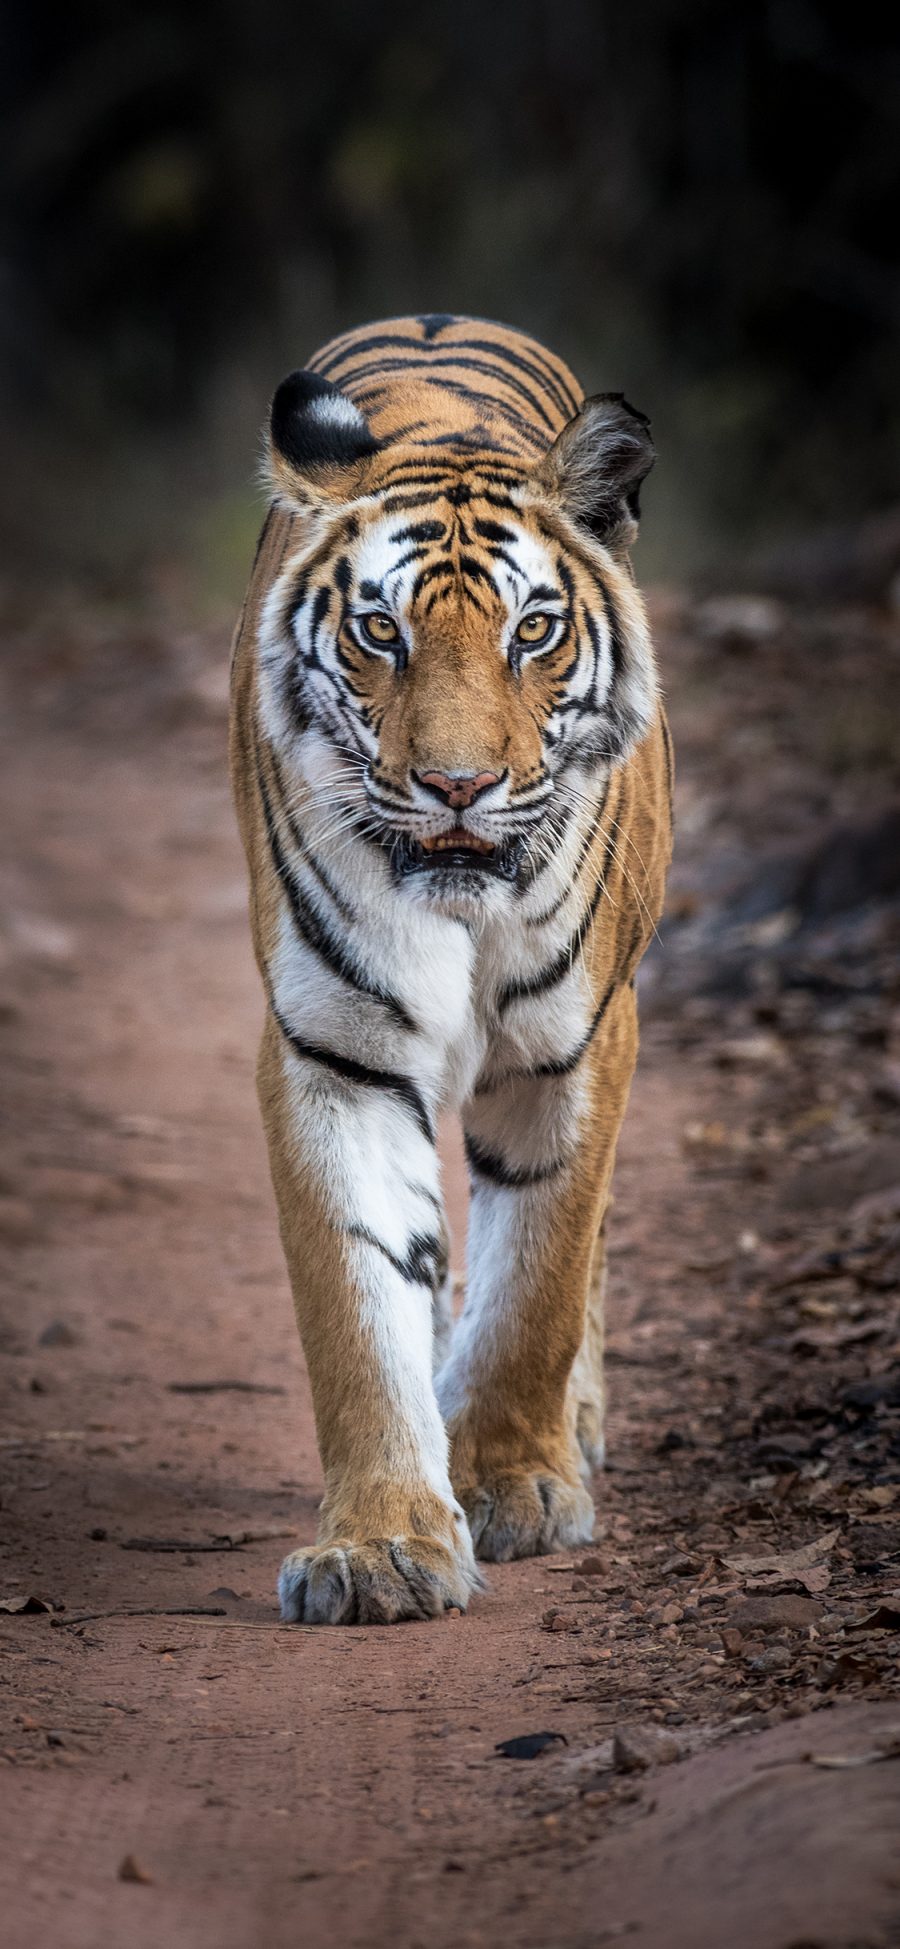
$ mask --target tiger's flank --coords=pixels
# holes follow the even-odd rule
[[[635,970],[660,913],[671,843],[672,756],[645,613],[630,567],[641,485],[655,459],[647,419],[615,392],[587,398],[562,360],[519,331],[442,314],[373,324],[335,339],[277,388],[268,425],[267,466],[272,496],[233,650],[231,741],[233,783],[250,876],[252,933],[267,1006],[257,1076],[282,1236],[312,1389],[325,1484],[318,1541],[287,1556],[278,1584],[284,1619],[309,1623],[382,1623],[464,1609],[482,1581],[477,1564],[573,1548],[592,1536],[591,1474],[603,1461],[604,1226],[615,1150],[636,1056]],[[443,1109],[461,1114],[472,1187],[465,1308],[454,1324],[435,1127]]]

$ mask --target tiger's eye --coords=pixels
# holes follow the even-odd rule
[[[366,634],[374,644],[389,646],[398,641],[399,633],[396,623],[389,615],[379,612],[375,612],[363,617],[363,627]]]
[[[517,639],[522,643],[528,645],[535,645],[544,641],[549,634],[552,626],[553,618],[548,614],[537,612],[524,617],[519,624],[516,633]]]

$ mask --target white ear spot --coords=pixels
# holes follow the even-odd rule
[[[312,398],[306,408],[308,416],[316,420],[320,426],[364,435],[368,430],[363,415],[351,400],[336,392],[331,394],[321,394]]]

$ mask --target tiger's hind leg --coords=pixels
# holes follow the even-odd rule
[[[604,1366],[605,1308],[607,1281],[605,1218],[597,1240],[591,1272],[584,1334],[572,1371],[569,1388],[570,1408],[574,1415],[576,1436],[583,1460],[585,1472],[589,1476],[602,1469],[605,1461],[605,1399]]]
[[[432,1369],[435,1374],[439,1371],[448,1355],[453,1327],[453,1304],[454,1282],[449,1260],[450,1242],[448,1230],[443,1226],[441,1231],[442,1259],[438,1267],[432,1298]]]

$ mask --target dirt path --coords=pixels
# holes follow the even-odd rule
[[[591,1945],[628,1939],[646,1949],[755,1949],[899,1944],[897,1631],[899,1570],[897,993],[894,907],[880,906],[859,951],[884,979],[823,1000],[779,974],[777,921],[734,911],[775,978],[745,986],[703,936],[705,907],[727,898],[786,784],[776,762],[799,702],[795,684],[773,703],[764,645],[755,650],[776,783],[737,789],[721,738],[749,736],[741,668],[710,692],[708,658],[684,651],[679,614],[668,612],[685,830],[668,972],[648,975],[643,1055],[617,1177],[610,1356],[611,1468],[600,1489],[596,1555],[499,1567],[467,1618],[382,1632],[281,1627],[272,1586],[286,1539],[312,1537],[320,1479],[308,1396],[277,1238],[251,1078],[261,1004],[248,946],[243,875],[225,783],[221,646],[145,624],[93,617],[10,615],[2,797],[7,830],[0,1016],[8,1051],[0,1204],[5,1296],[0,1603],[50,1606],[1,1616],[0,1894],[9,1949],[49,1936],[60,1949],[254,1949],[303,1944]],[[820,819],[821,754],[811,748],[792,788],[791,831]],[[841,774],[851,810],[882,802],[884,767],[869,750]],[[530,1762],[499,1757],[495,1742],[544,1729],[565,1737]],[[881,637],[861,630],[854,669],[861,681]],[[732,1560],[769,1555],[768,1573]]]

